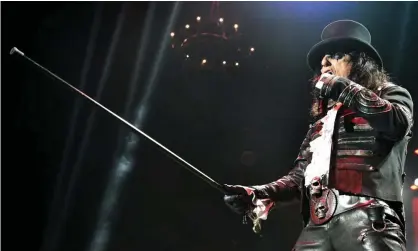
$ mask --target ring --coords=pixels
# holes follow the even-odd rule
[[[383,232],[386,228],[386,222],[383,222],[384,225],[383,228],[379,229],[379,230],[374,227],[375,222],[372,222],[372,226],[373,230],[375,230],[377,232]]]

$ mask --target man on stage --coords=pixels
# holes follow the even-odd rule
[[[309,67],[319,76],[312,82],[313,98],[311,113],[317,122],[311,124],[293,166],[287,175],[269,184],[254,186],[224,185],[228,193],[224,198],[227,205],[236,212],[244,215],[250,213],[260,219],[266,219],[271,208],[295,200],[300,201],[302,214],[305,226],[294,247],[294,251],[342,251],[365,250],[375,251],[394,250],[406,250],[405,227],[402,193],[404,178],[404,166],[413,123],[413,102],[407,90],[391,82],[383,69],[383,63],[379,54],[371,44],[370,32],[360,23],[349,20],[340,20],[327,25],[322,33],[322,41],[312,47],[307,56]]]

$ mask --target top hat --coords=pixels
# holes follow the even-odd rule
[[[364,25],[352,20],[338,20],[327,25],[323,30],[321,36],[321,41],[313,46],[308,53],[307,60],[309,67],[313,70],[319,69],[321,60],[325,55],[340,52],[345,53],[349,53],[353,51],[363,52],[368,56],[375,60],[380,67],[383,67],[383,62],[378,52],[371,44],[371,35],[368,29]]]

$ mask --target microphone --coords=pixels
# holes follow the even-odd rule
[[[330,77],[333,75],[327,72],[325,73],[323,73],[320,77],[318,81],[315,85],[315,88],[319,89],[323,89],[322,88],[324,84],[323,80],[322,82],[323,77]]]

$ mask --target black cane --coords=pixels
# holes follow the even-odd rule
[[[101,104],[78,89],[73,86],[50,71],[27,56],[22,52],[15,47],[13,47],[10,52],[10,55],[17,55],[21,56],[27,60],[32,63],[45,73],[50,76],[54,79],[64,84],[71,89],[88,100],[95,105],[108,113],[128,127],[137,135],[141,135],[148,139],[157,145],[168,153],[181,163],[183,167],[184,167],[202,180],[209,184],[211,186],[224,194],[227,193],[223,186],[202,172],[192,165],[164,146],[160,143],[155,140],[142,131],[125,120]]]

